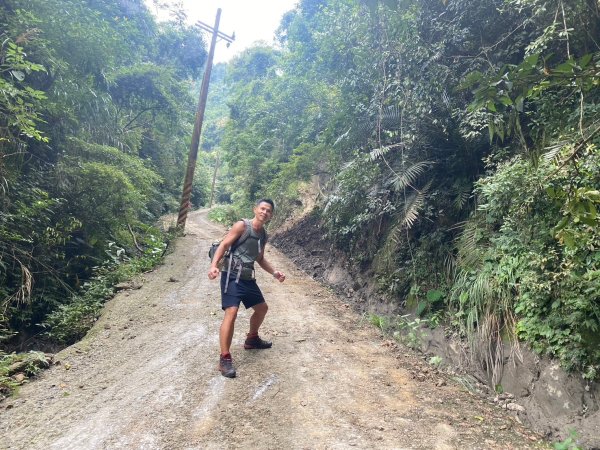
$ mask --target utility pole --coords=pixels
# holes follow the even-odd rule
[[[235,38],[235,33],[231,36],[226,35],[218,30],[220,21],[221,10],[220,7],[217,11],[214,28],[202,22],[196,23],[200,28],[206,31],[212,32],[212,39],[205,70],[201,86],[190,150],[188,160],[177,223],[177,227],[182,231],[184,230],[188,212],[190,208],[190,200],[197,157],[207,98],[216,42],[218,37],[227,41],[227,47]]]
[[[220,155],[217,151],[215,166],[213,174],[211,190],[209,206],[209,208],[212,208],[213,204],[216,180],[217,173],[220,161]]]

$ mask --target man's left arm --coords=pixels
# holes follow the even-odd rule
[[[283,282],[285,279],[285,274],[279,270],[275,270],[268,260],[264,256],[264,249],[260,256],[256,261],[261,267],[275,278],[280,282]]]

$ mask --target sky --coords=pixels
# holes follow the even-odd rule
[[[180,0],[191,24],[195,23],[199,20],[214,27],[216,15],[218,7],[222,9],[220,21],[219,31],[231,36],[235,31],[235,40],[228,49],[224,41],[218,41],[215,51],[214,63],[226,62],[257,41],[264,41],[268,44],[273,44],[274,31],[278,28],[282,14],[294,8],[299,0]],[[152,13],[157,14],[156,8],[153,4],[153,0],[145,0]],[[205,36],[205,41],[210,42],[210,36],[208,31]],[[158,15],[159,21],[162,16]]]

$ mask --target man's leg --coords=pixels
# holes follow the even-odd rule
[[[234,331],[234,326],[239,307],[227,307],[224,311],[224,317],[220,329],[220,343],[221,353],[218,368],[222,375],[229,378],[233,378],[236,376],[236,372],[230,352],[231,343]]]
[[[225,355],[230,353],[230,349],[234,332],[234,327],[237,316],[238,311],[239,307],[229,307],[224,310],[224,317],[220,329],[220,343],[221,355]]]
[[[268,310],[268,305],[264,302],[253,306],[254,311],[250,319],[250,329],[244,345],[245,349],[264,349],[269,348],[273,345],[271,342],[262,340],[259,336],[258,332],[260,327],[263,322]]]
[[[258,331],[263,322],[268,310],[268,305],[264,302],[254,306],[253,309],[254,311],[250,318],[250,329],[248,335],[253,336],[258,335]]]

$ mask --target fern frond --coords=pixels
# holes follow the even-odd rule
[[[457,211],[461,211],[468,201],[471,196],[471,184],[461,183],[459,184],[455,184],[452,188],[453,193],[455,197],[454,196],[453,206]]]
[[[483,263],[483,256],[488,247],[487,242],[483,241],[483,231],[475,221],[469,221],[460,234],[457,239],[459,265],[466,268],[479,268]]]
[[[389,151],[391,147],[387,146],[382,146],[384,147],[377,148],[370,151],[370,158],[373,162],[374,161],[382,157],[389,152]]]
[[[560,141],[555,143],[555,144],[548,146],[544,148],[544,152],[542,155],[543,158],[548,161],[556,158],[562,149],[566,146],[570,144],[570,142],[565,140],[564,141]]]
[[[430,187],[432,182],[430,180],[426,186],[419,191],[415,191],[407,197],[404,203],[403,215],[403,219],[401,221],[402,226],[408,229],[412,228],[412,227],[419,217],[419,213],[424,203],[425,198],[426,194]]]
[[[411,186],[411,185],[415,184],[419,176],[423,174],[434,162],[428,161],[421,161],[405,169],[401,173],[397,173],[392,179],[391,182],[396,190],[399,191]]]

